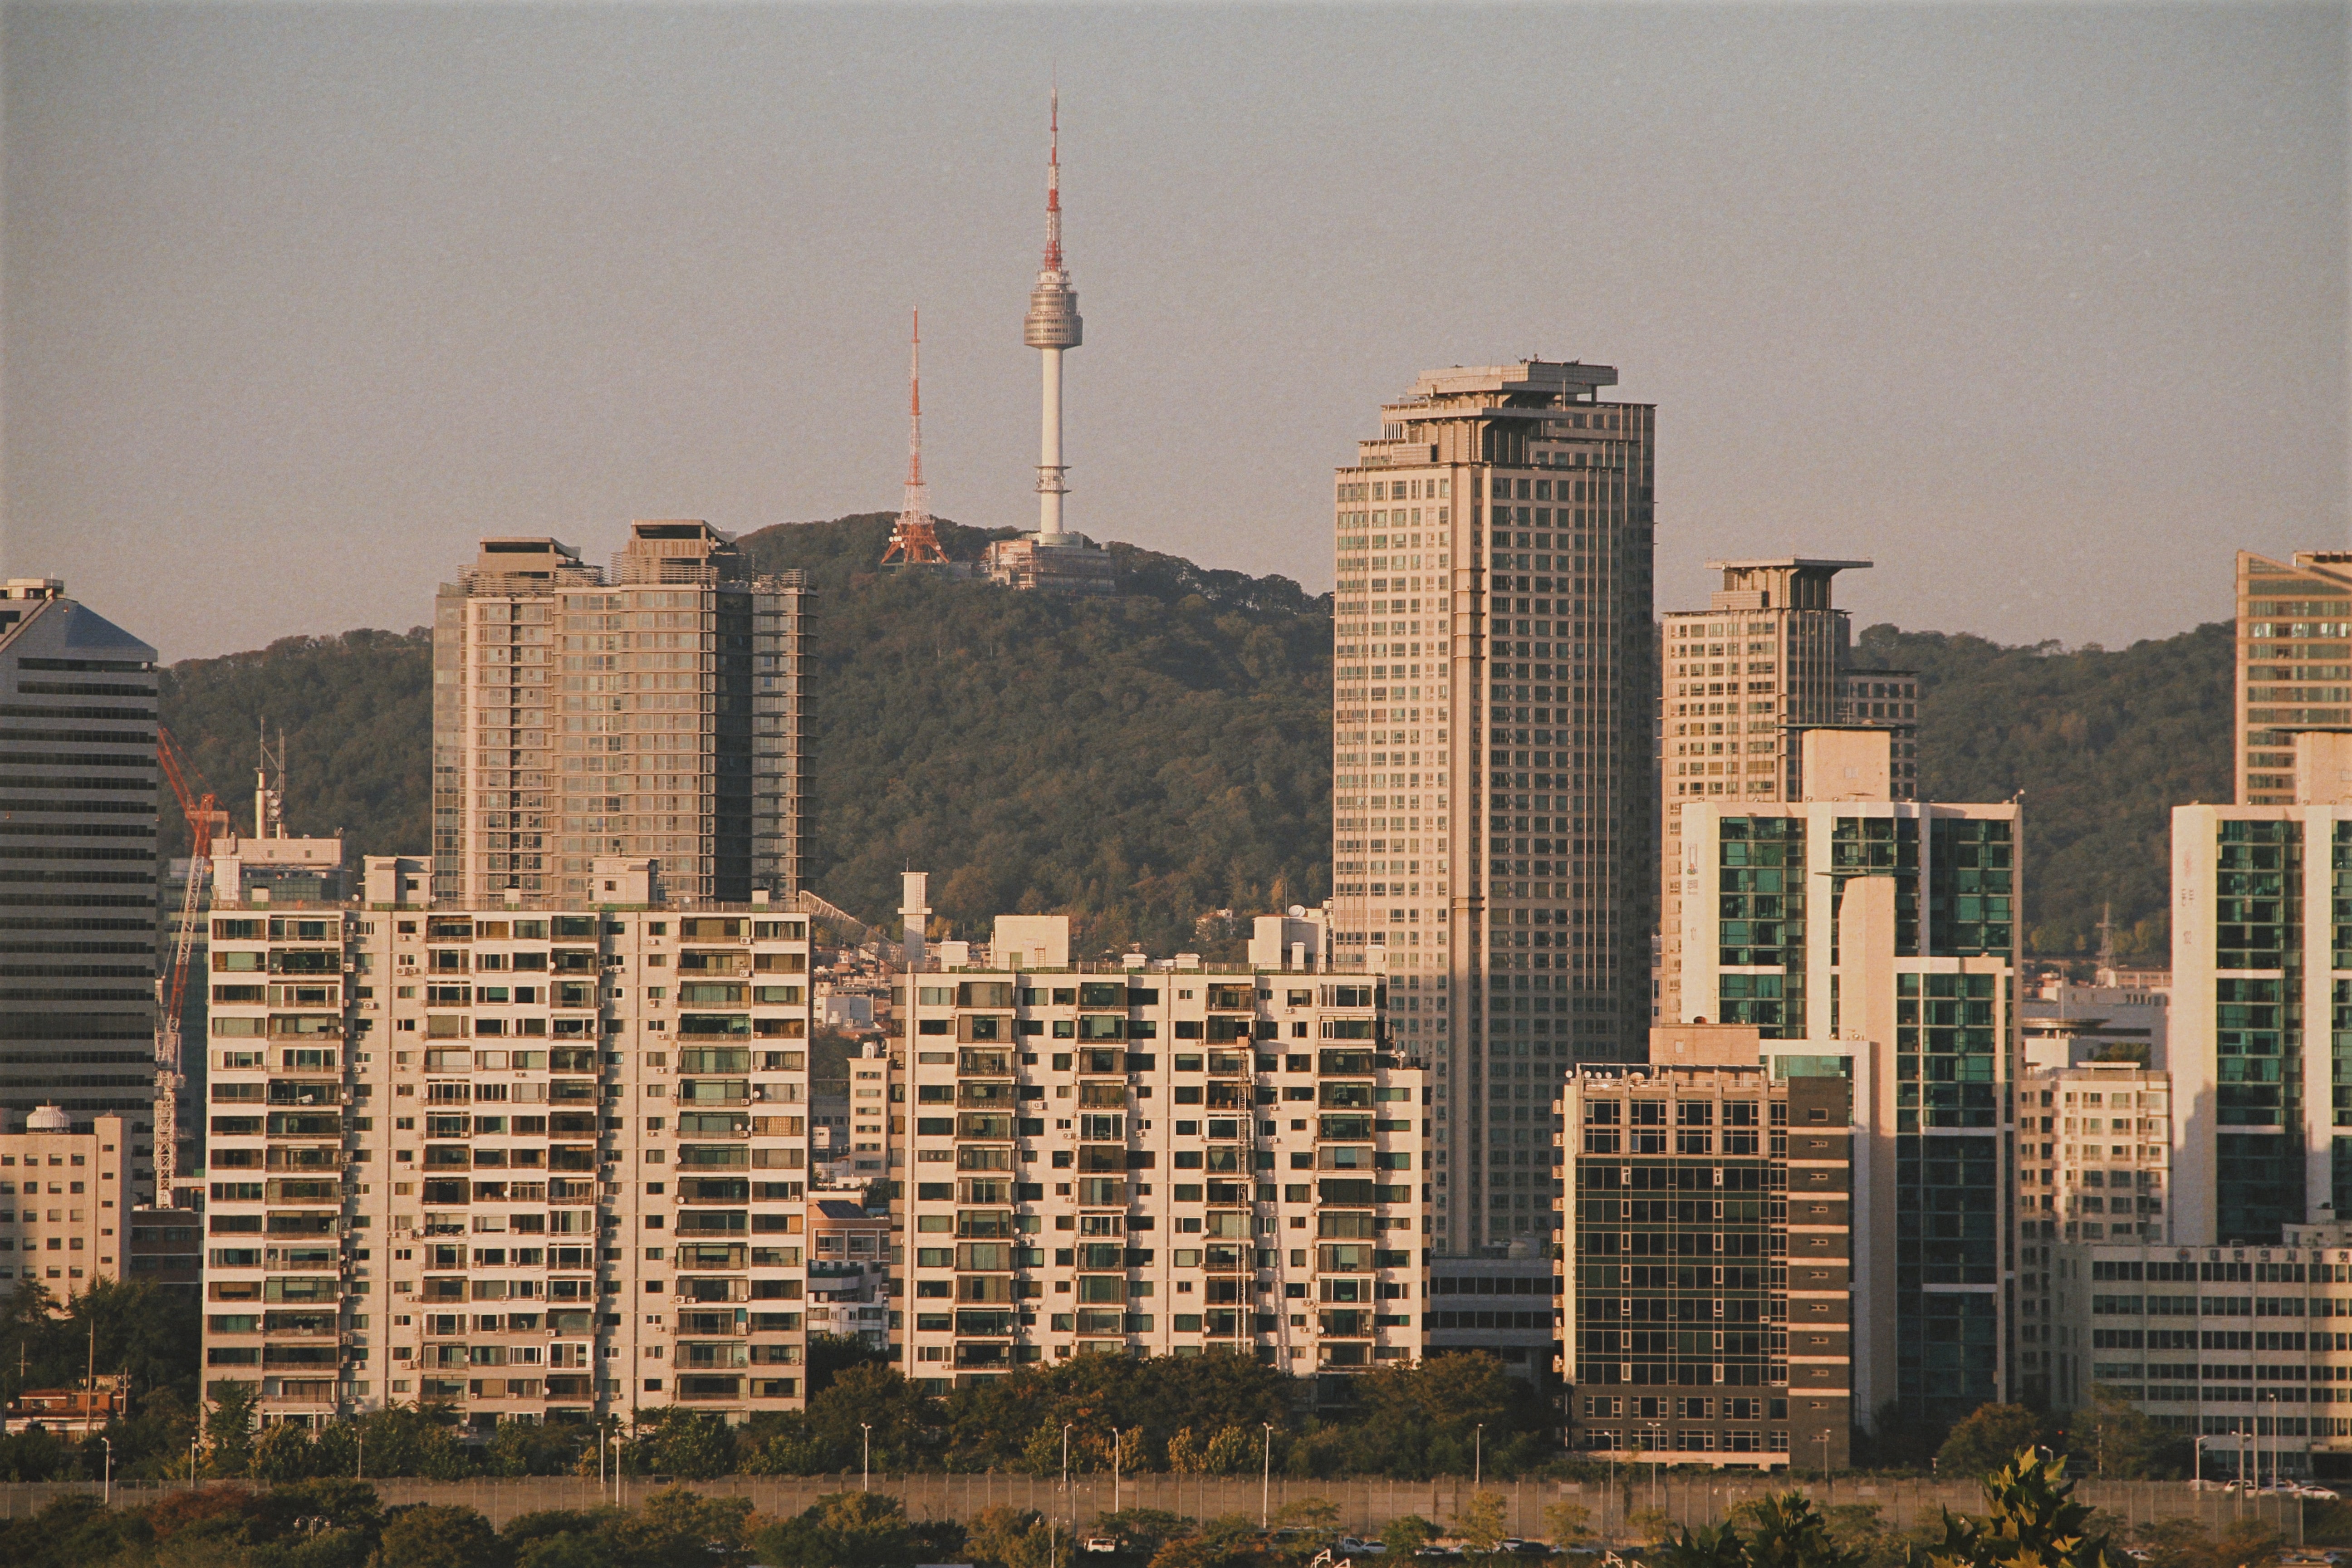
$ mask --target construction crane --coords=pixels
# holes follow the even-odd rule
[[[198,795],[194,770],[168,730],[158,724],[157,749],[159,763],[190,830],[190,848],[184,901],[169,968],[157,981],[159,1006],[156,1042],[158,1097],[153,1141],[158,1203],[168,1204],[176,1171],[178,1092],[184,1087],[182,1044],[182,1016],[213,838],[215,831],[226,833],[229,818],[210,791]]]

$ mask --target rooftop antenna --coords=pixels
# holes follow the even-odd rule
[[[266,716],[261,720],[258,756],[256,771],[255,816],[255,837],[259,838],[281,838],[286,837],[283,809],[286,767],[286,736],[281,725],[278,746],[273,753],[268,739],[268,730]]]
[[[910,357],[910,425],[908,467],[902,507],[880,564],[889,566],[896,556],[900,566],[945,565],[949,560],[938,539],[922,470],[919,385],[919,310],[914,311]]]

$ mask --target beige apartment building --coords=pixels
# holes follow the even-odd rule
[[[360,902],[214,909],[208,942],[215,972],[268,975],[264,995],[216,994],[212,1006],[203,1377],[257,1384],[262,1421],[315,1425],[395,1403],[446,1402],[470,1426],[636,1415],[682,1403],[736,1420],[802,1404],[805,1285],[807,922],[759,901],[666,903],[646,861],[604,861],[596,870],[599,900],[428,905],[404,891],[418,863],[372,857]]]
[[[701,521],[636,521],[608,574],[553,538],[486,538],[471,568],[440,590],[436,612],[432,895],[439,900],[493,900],[512,889],[530,898],[586,899],[591,862],[600,856],[652,858],[677,895],[743,902],[756,890],[786,899],[800,886],[803,825],[803,658],[810,593],[803,573],[752,575],[730,538]]]
[[[2352,730],[2352,552],[2296,552],[2286,563],[2244,551],[2237,554],[2234,770],[2238,805],[2283,805],[2294,804],[2294,731],[2309,730]]]
[[[1531,361],[1431,372],[1381,413],[1381,429],[1334,479],[1337,559],[1333,920],[1339,967],[1386,977],[1385,1026],[1399,1048],[1427,1062],[1434,1094],[1433,1233],[1437,1251],[1466,1255],[1549,1234],[1549,1089],[1569,1062],[1638,1060],[1646,1025],[1652,901],[1653,500],[1654,409],[1600,399],[1617,374],[1607,366]]]
[[[2022,1069],[2017,1084],[2018,1385],[2027,1399],[2047,1402],[2079,1381],[2082,1346],[2061,1342],[2060,1283],[2053,1260],[2071,1243],[2124,1242],[2169,1246],[2174,1238],[2171,1168],[2175,1106],[2168,1074],[2124,1062]]]
[[[125,1276],[129,1215],[137,1205],[131,1186],[134,1168],[125,1117],[99,1115],[89,1132],[76,1132],[70,1116],[53,1105],[31,1111],[21,1127],[0,1131],[0,1296],[6,1296],[26,1280],[40,1282],[57,1302],[84,1292],[99,1280]]]
[[[1392,975],[1333,972],[1326,966],[1205,968],[1190,957],[1107,965],[1072,962],[1066,917],[999,917],[994,947],[1001,967],[928,969],[908,973],[908,1163],[903,1192],[906,1373],[933,1394],[1015,1367],[1092,1353],[1178,1355],[1237,1349],[1315,1383],[1319,1404],[1345,1405],[1353,1373],[1423,1354],[1431,1125],[1425,1075],[1394,1049],[1382,1004]]]
[[[1837,573],[1870,567],[1870,562],[1790,557],[1708,563],[1724,579],[1706,609],[1667,613],[1660,617],[1663,681],[1659,701],[1662,904],[1655,1016],[1661,1021],[1682,1021],[1681,891],[1674,868],[1680,860],[1681,812],[1691,798],[1781,801],[1801,797],[1800,732],[1805,728],[1830,725],[1886,730],[1890,737],[1888,788],[1892,800],[1917,798],[1916,676],[1910,672],[1853,667],[1850,614],[1832,603]]]

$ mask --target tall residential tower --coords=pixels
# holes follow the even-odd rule
[[[1387,973],[1391,1037],[1430,1067],[1434,1091],[1434,1239],[1439,1252],[1465,1252],[1549,1233],[1549,1101],[1568,1063],[1639,1060],[1644,1048],[1653,900],[1654,765],[1649,726],[1655,673],[1652,608],[1653,408],[1600,401],[1617,375],[1607,366],[1530,361],[1433,372],[1382,412],[1382,428],[1336,477],[1335,920],[1340,965]]]
[[[730,537],[700,521],[637,521],[607,577],[568,546],[550,538],[488,538],[473,568],[439,592],[435,642],[434,897],[450,899],[584,895],[594,857],[650,857],[677,898],[747,900],[754,889],[787,896],[799,889],[802,842],[803,659],[809,593],[803,573],[752,576]]]
[[[2305,730],[2352,730],[2352,552],[2296,552],[2287,563],[2242,551],[2237,557],[2235,724],[2233,761],[2237,803],[2247,805],[2288,805],[2296,801],[2294,731]]]
[[[1916,799],[1916,674],[1853,668],[1849,612],[1832,606],[1832,585],[1838,572],[1867,568],[1869,562],[1787,557],[1709,563],[1724,578],[1706,608],[1661,616],[1663,680],[1659,710],[1663,897],[1656,1015],[1660,1021],[1682,1022],[1679,864],[1682,810],[1694,797],[1771,802],[1801,799],[1798,733],[1806,727],[1840,723],[1887,729],[1892,738],[1890,798]]]

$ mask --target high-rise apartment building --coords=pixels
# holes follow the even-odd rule
[[[214,907],[209,1159],[204,1291],[204,1380],[257,1384],[262,1422],[314,1425],[395,1403],[447,1403],[472,1426],[635,1415],[678,1403],[730,1417],[798,1406],[804,1396],[807,922],[755,902],[667,907],[646,860],[601,862],[595,900],[424,903],[404,892],[415,863],[372,857],[362,903]]]
[[[2053,1266],[2064,1244],[2111,1241],[2170,1245],[2174,1235],[2170,1163],[2174,1105],[2168,1075],[2126,1060],[2046,1068],[2024,1068],[2017,1079],[2017,1387],[2029,1401],[2046,1405],[2076,1378],[2082,1346],[2059,1342],[2066,1276]]]
[[[2179,1105],[2174,1197],[2176,1237],[2185,1246],[2273,1244],[2286,1225],[2325,1222],[2352,1210],[2352,732],[2301,731],[2289,735],[2287,804],[2176,807],[2171,826],[2173,980],[2168,1059]]]
[[[2291,805],[2294,799],[2294,731],[2309,730],[2352,730],[2352,552],[2297,552],[2287,563],[2242,551],[2237,555],[2234,770],[2237,803],[2251,805]]]
[[[0,587],[0,1109],[21,1118],[47,1104],[60,1109],[84,1131],[110,1114],[128,1119],[132,1157],[126,1177],[142,1202],[152,1198],[158,892],[157,651],[70,597],[58,579],[12,579]]]
[[[1324,967],[1206,969],[1184,961],[1107,967],[1071,963],[1063,917],[1003,917],[997,927],[997,968],[909,973],[907,1013],[912,1129],[905,1192],[908,1374],[931,1393],[1020,1365],[1090,1353],[1183,1355],[1237,1349],[1316,1383],[1319,1404],[1345,1405],[1352,1373],[1422,1355],[1429,1117],[1424,1075],[1387,1047],[1380,974],[1338,974]]]
[[[1865,1419],[1894,1399],[1902,1418],[1948,1423],[2003,1393],[2009,1372],[2007,1135],[2014,1058],[2020,814],[2017,805],[1937,805],[1892,799],[1893,738],[1884,731],[1809,730],[1799,739],[1805,798],[1786,803],[1689,799],[1682,811],[1682,1020],[1753,1025],[1768,1038],[1871,1041],[1892,1065],[1872,1074],[1860,1194],[1856,1249],[1882,1271],[1856,1309],[1857,1362],[1873,1370]]]
[[[1387,973],[1387,1026],[1399,1049],[1427,1062],[1434,1087],[1434,1236],[1438,1251],[1470,1252],[1549,1234],[1550,1088],[1570,1061],[1638,1060],[1646,1026],[1653,903],[1653,407],[1600,400],[1617,375],[1608,366],[1531,362],[1431,372],[1381,414],[1382,428],[1336,477],[1334,927],[1339,965]]]
[[[1857,1090],[1847,1058],[1765,1057],[1756,1030],[1717,1026],[1657,1031],[1658,1058],[1647,1073],[1570,1072],[1559,1112],[1562,1181],[1559,1268],[1567,1313],[1560,1345],[1572,1447],[1594,1456],[1681,1464],[1769,1468],[1845,1463],[1855,1412],[1853,1322],[1858,1170],[1852,1121]]]
[[[1869,562],[1791,557],[1710,563],[1724,577],[1707,609],[1668,613],[1660,617],[1664,682],[1659,701],[1662,899],[1656,1015],[1661,1021],[1681,1021],[1680,888],[1673,869],[1679,861],[1681,807],[1692,798],[1789,801],[1801,796],[1800,731],[1826,724],[1886,729],[1891,740],[1889,794],[1895,800],[1916,799],[1916,678],[1909,672],[1857,668],[1853,665],[1850,614],[1832,605],[1834,578],[1840,571],[1867,568]]]
[[[529,897],[586,897],[592,861],[601,856],[653,858],[674,897],[744,901],[756,890],[789,897],[800,886],[803,826],[803,658],[810,594],[803,573],[752,576],[730,539],[700,521],[637,521],[608,575],[552,538],[488,538],[473,567],[439,593],[436,626],[433,894],[437,899],[493,900],[511,888]]]

